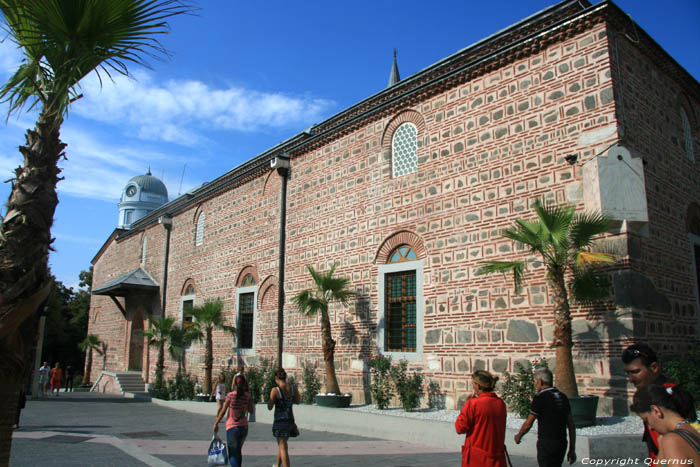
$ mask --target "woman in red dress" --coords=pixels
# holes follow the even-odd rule
[[[59,395],[62,377],[62,370],[60,367],[60,363],[56,362],[55,367],[51,371],[51,377],[50,381],[51,387],[51,391],[56,391],[56,396]]]
[[[493,391],[498,378],[486,371],[478,370],[472,375],[473,394],[469,396],[460,413],[455,424],[457,434],[466,434],[465,444],[462,448],[462,467],[506,467],[505,445],[506,419],[506,405]]]

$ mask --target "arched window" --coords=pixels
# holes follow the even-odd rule
[[[392,138],[392,173],[394,178],[409,174],[417,171],[417,127],[411,123],[403,123],[395,131]]]
[[[142,246],[142,252],[141,263],[144,264],[145,264],[147,256],[147,238],[144,234]]]
[[[386,264],[379,267],[380,301],[380,350],[400,359],[417,360],[422,359],[423,313],[423,263],[418,257],[413,246],[402,244],[393,249],[387,257]]]
[[[251,274],[247,274],[244,278],[241,284],[242,287],[253,286],[256,284],[255,277]]]
[[[412,261],[418,259],[415,253],[411,247],[407,245],[402,245],[395,249],[389,257],[388,263],[396,263],[406,261]]]
[[[195,245],[201,245],[203,242],[205,222],[206,216],[203,211],[199,216],[197,221],[196,230]]]
[[[183,327],[187,327],[193,325],[194,318],[192,312],[195,304],[196,294],[194,286],[190,283],[186,288],[181,298],[182,314],[182,319]]]
[[[683,138],[683,145],[686,156],[690,161],[694,161],[693,145],[691,129],[689,120],[685,111],[682,106],[680,109],[680,114],[682,126]]]

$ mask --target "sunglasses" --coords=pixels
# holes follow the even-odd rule
[[[628,363],[638,358],[645,358],[655,360],[657,356],[648,354],[648,353],[635,348],[631,349],[628,348],[624,350],[622,354],[622,358],[623,362]]]

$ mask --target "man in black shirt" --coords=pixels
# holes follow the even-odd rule
[[[515,439],[516,444],[520,443],[521,439],[531,428],[536,418],[538,422],[537,458],[539,467],[561,467],[566,453],[567,443],[566,432],[568,427],[569,439],[569,447],[567,459],[571,465],[576,461],[575,446],[575,429],[568,399],[563,393],[553,387],[553,374],[548,368],[540,368],[535,371],[534,381],[537,392],[532,402],[529,416],[525,421]]]

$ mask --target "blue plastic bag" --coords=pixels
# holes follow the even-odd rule
[[[208,451],[208,466],[213,466],[228,465],[228,460],[226,444],[215,434],[212,438]]]

